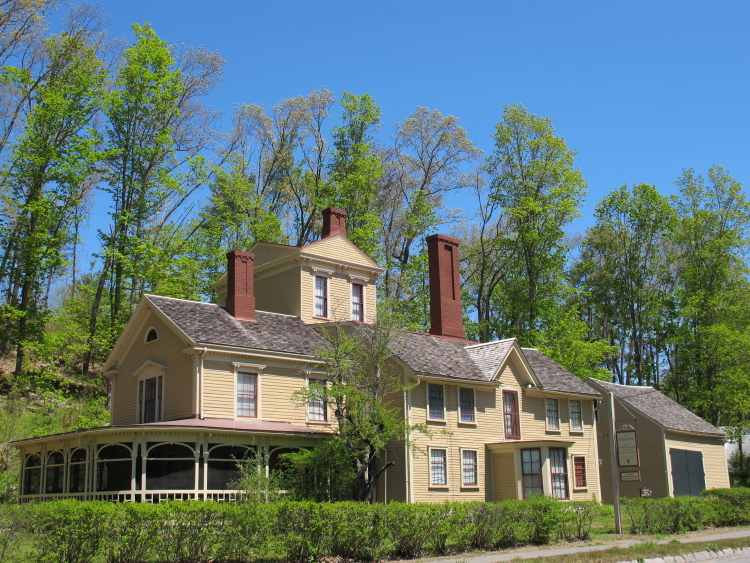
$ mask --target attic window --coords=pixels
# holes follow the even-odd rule
[[[146,338],[146,343],[158,340],[158,334],[155,328],[151,328],[147,333]]]

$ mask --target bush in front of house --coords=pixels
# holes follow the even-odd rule
[[[715,509],[707,498],[686,496],[673,498],[621,498],[622,507],[630,522],[630,533],[636,534],[645,533],[655,534],[662,533],[676,533],[697,530],[714,523]]]
[[[717,526],[733,526],[750,524],[750,488],[742,487],[736,488],[712,489],[703,491],[702,495],[711,503],[714,521]]]

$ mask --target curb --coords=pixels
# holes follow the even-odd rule
[[[746,555],[750,557],[750,547],[745,547],[736,549],[728,548],[717,552],[711,551],[702,551],[674,556],[669,556],[654,558],[649,558],[643,559],[643,563],[683,563],[692,562],[713,560],[731,556],[733,557]],[[620,561],[619,563],[638,563],[637,560]]]

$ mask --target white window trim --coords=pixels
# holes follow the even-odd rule
[[[141,382],[155,377],[148,372],[150,368],[156,368],[161,371],[156,377],[162,376],[162,393],[161,404],[157,406],[157,414],[161,414],[161,417],[156,417],[155,422],[164,421],[164,409],[166,394],[166,386],[167,382],[166,373],[166,366],[148,359],[133,375],[136,380],[135,407],[136,419],[136,424],[149,424],[141,422],[141,417],[139,395]],[[157,394],[158,392],[158,378],[157,380]]]
[[[457,410],[457,423],[462,425],[477,426],[477,410],[476,406],[477,400],[477,394],[475,389],[471,387],[466,387],[456,386]],[[460,399],[461,389],[468,389],[472,391],[473,395],[473,421],[465,421],[461,420],[461,401]]]
[[[334,272],[330,270],[322,269],[315,267],[311,268],[313,276],[312,291],[312,314],[313,318],[320,319],[331,320],[331,280],[334,274]],[[318,277],[327,278],[326,287],[326,316],[323,317],[316,315],[316,278]]]
[[[155,342],[158,342],[160,338],[159,331],[154,325],[150,325],[146,330],[144,334],[143,341],[144,344],[151,344]],[[157,338],[151,341],[147,340],[148,336],[151,331],[152,330],[156,331]]]
[[[521,404],[522,394],[521,390],[512,388],[501,388],[500,392],[500,396],[502,420],[503,437],[504,441],[509,441],[513,442],[522,440],[523,435],[521,415]],[[504,392],[514,392],[517,398],[518,418],[518,438],[505,438],[505,431]],[[545,420],[546,418],[546,409],[545,411]],[[545,404],[545,410],[546,408],[546,402]]]
[[[569,452],[570,460],[569,467],[572,468],[568,470],[570,484],[571,486],[571,491],[583,491],[588,490],[589,477],[588,472],[588,459],[586,454],[582,454],[572,453]],[[575,464],[574,462],[576,457],[583,457],[584,459],[586,480],[586,486],[582,487],[576,487],[575,470]]]
[[[459,448],[460,463],[460,467],[461,483],[462,488],[476,489],[480,489],[480,479],[479,468],[480,464],[479,455],[479,450],[475,448]],[[467,484],[464,482],[463,461],[463,453],[466,451],[472,451],[476,453],[476,484]]]
[[[583,434],[585,426],[583,419],[583,402],[579,399],[568,399],[569,432],[569,433],[574,434]],[[580,421],[581,429],[574,429],[572,422],[573,418],[571,414],[572,410],[571,407],[571,403],[575,401],[579,402],[580,408],[579,413]]]
[[[446,402],[447,398],[446,393],[446,386],[442,384],[434,383],[428,381],[425,385],[426,410],[425,412],[426,420],[434,422],[446,423],[447,415]],[[430,407],[429,386],[431,385],[437,385],[443,388],[443,394],[442,392],[443,402],[443,418],[430,418]]]
[[[569,502],[573,500],[572,495],[573,489],[571,481],[571,472],[572,468],[571,463],[572,459],[569,447],[557,446],[546,448],[547,452],[547,462],[549,466],[548,471],[549,489],[550,495],[554,495],[554,488],[552,480],[552,457],[549,449],[561,449],[565,450],[564,460],[566,464],[566,476],[568,497],[557,499],[558,500]],[[552,498],[557,498],[553,496]]]
[[[560,402],[558,398],[554,397],[544,397],[545,428],[547,432],[561,433],[560,406]],[[549,418],[547,414],[547,400],[553,400],[557,401],[557,428],[551,428],[549,424]]]
[[[354,321],[357,322],[366,322],[367,316],[366,300],[367,280],[363,278],[360,278],[349,275],[349,316],[352,321],[353,297],[353,285],[358,285],[362,286],[362,321]]]
[[[239,420],[252,419],[261,420],[261,412],[262,402],[261,397],[262,373],[267,365],[233,362],[233,420]],[[256,375],[256,417],[250,417],[238,416],[237,411],[237,399],[238,387],[237,380],[239,372]]]
[[[308,424],[319,425],[330,425],[330,412],[329,405],[324,401],[325,420],[311,420],[309,416],[309,400],[304,404],[306,421]],[[305,381],[309,390],[311,380],[312,381],[326,381],[326,386],[328,386],[327,378],[328,374],[324,372],[306,372],[307,376]]]
[[[427,457],[428,469],[428,487],[432,489],[450,489],[450,475],[449,452],[449,447],[438,447],[428,446],[428,453]],[[443,485],[438,485],[432,484],[432,465],[431,467],[432,459],[431,454],[432,450],[440,450],[445,452],[445,469],[446,483]]]

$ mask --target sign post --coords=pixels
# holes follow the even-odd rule
[[[610,459],[612,476],[614,513],[615,519],[615,531],[618,535],[622,533],[622,524],[620,508],[619,465],[616,453],[615,441],[617,436],[615,432],[615,406],[613,393],[610,390],[609,395],[610,426],[609,430],[610,436]]]

